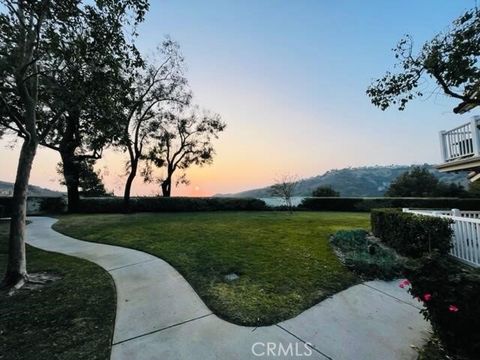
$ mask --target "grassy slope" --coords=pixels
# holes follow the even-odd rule
[[[369,227],[368,214],[299,212],[292,215],[285,212],[212,212],[198,213],[64,216],[53,228],[77,238],[134,248],[154,254],[166,260],[182,273],[212,310],[219,315],[235,323],[247,325],[260,325],[271,324],[292,317],[326,297],[355,283],[356,279],[336,258],[327,241],[329,235],[341,229]],[[239,274],[240,279],[230,283],[223,280],[225,275],[233,272]]]
[[[53,272],[63,277],[39,290],[23,290],[10,297],[0,293],[0,359],[86,359],[108,359],[110,355],[110,346],[116,307],[114,285],[109,275],[103,269],[89,262],[75,258],[47,252],[28,247],[27,252],[27,263],[29,272]],[[0,225],[0,271],[5,270],[6,262],[8,224],[3,221]]]

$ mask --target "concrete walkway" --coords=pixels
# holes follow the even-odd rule
[[[50,228],[56,219],[35,216],[28,226],[28,243],[40,249],[61,253],[89,260],[99,265],[109,272],[114,280],[117,293],[117,309],[111,358],[115,360],[158,359],[164,360],[177,359],[214,359],[237,360],[267,358],[290,359],[294,358],[363,360],[416,359],[416,352],[411,345],[421,346],[428,335],[426,331],[430,327],[419,313],[419,304],[393,282],[373,281],[351,287],[316,305],[294,318],[272,326],[254,328],[238,326],[220,319],[211,312],[184,278],[173,268],[163,260],[142,252],[125,248],[81,241],[59,234]]]

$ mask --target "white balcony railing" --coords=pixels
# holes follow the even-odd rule
[[[461,211],[457,209],[447,210],[413,210],[404,208],[403,212],[411,213],[419,215],[439,217],[449,219],[453,221],[452,228],[453,232],[452,243],[452,247],[450,254],[463,262],[475,267],[480,267],[480,211]]]
[[[444,163],[452,161],[480,155],[480,116],[475,116],[471,121],[448,131],[440,131],[440,138],[442,159]]]

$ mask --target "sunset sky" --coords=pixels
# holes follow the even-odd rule
[[[339,0],[332,1],[306,0],[220,0],[192,1],[178,0],[162,1],[154,0],[145,23],[140,27],[139,48],[148,55],[167,34],[180,43],[188,68],[187,74],[196,104],[219,113],[228,126],[216,144],[216,155],[212,166],[188,170],[191,185],[173,190],[173,195],[199,196],[233,192],[268,185],[279,175],[286,173],[307,177],[318,175],[330,169],[352,166],[423,163],[440,162],[438,132],[466,122],[474,114],[454,115],[451,110],[455,103],[436,92],[432,85],[428,91],[431,95],[412,103],[403,113],[393,109],[383,112],[372,105],[364,93],[370,82],[392,67],[394,60],[391,49],[404,34],[412,34],[417,47],[444,28],[465,10],[475,5],[473,0],[440,1],[436,0],[369,1]],[[55,168],[60,156],[51,150],[41,149],[35,161],[30,184],[61,190]],[[103,171],[107,189],[122,194],[125,154],[108,150],[97,167]],[[0,180],[13,181],[18,157],[18,149],[9,138],[1,140]],[[138,177],[133,190],[133,195],[150,195],[160,192],[157,186],[144,184]]]

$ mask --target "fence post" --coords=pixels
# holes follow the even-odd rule
[[[446,131],[440,131],[439,135],[441,150],[442,161],[443,163],[447,162],[448,154],[447,150],[447,146],[446,137],[445,138]]]
[[[477,128],[477,124],[480,119],[480,117],[478,116],[474,116],[471,121],[471,125],[472,139],[473,151],[475,156],[480,156],[480,138],[479,129]]]
[[[452,216],[461,217],[461,213],[459,209],[452,209],[451,212],[452,212]]]

